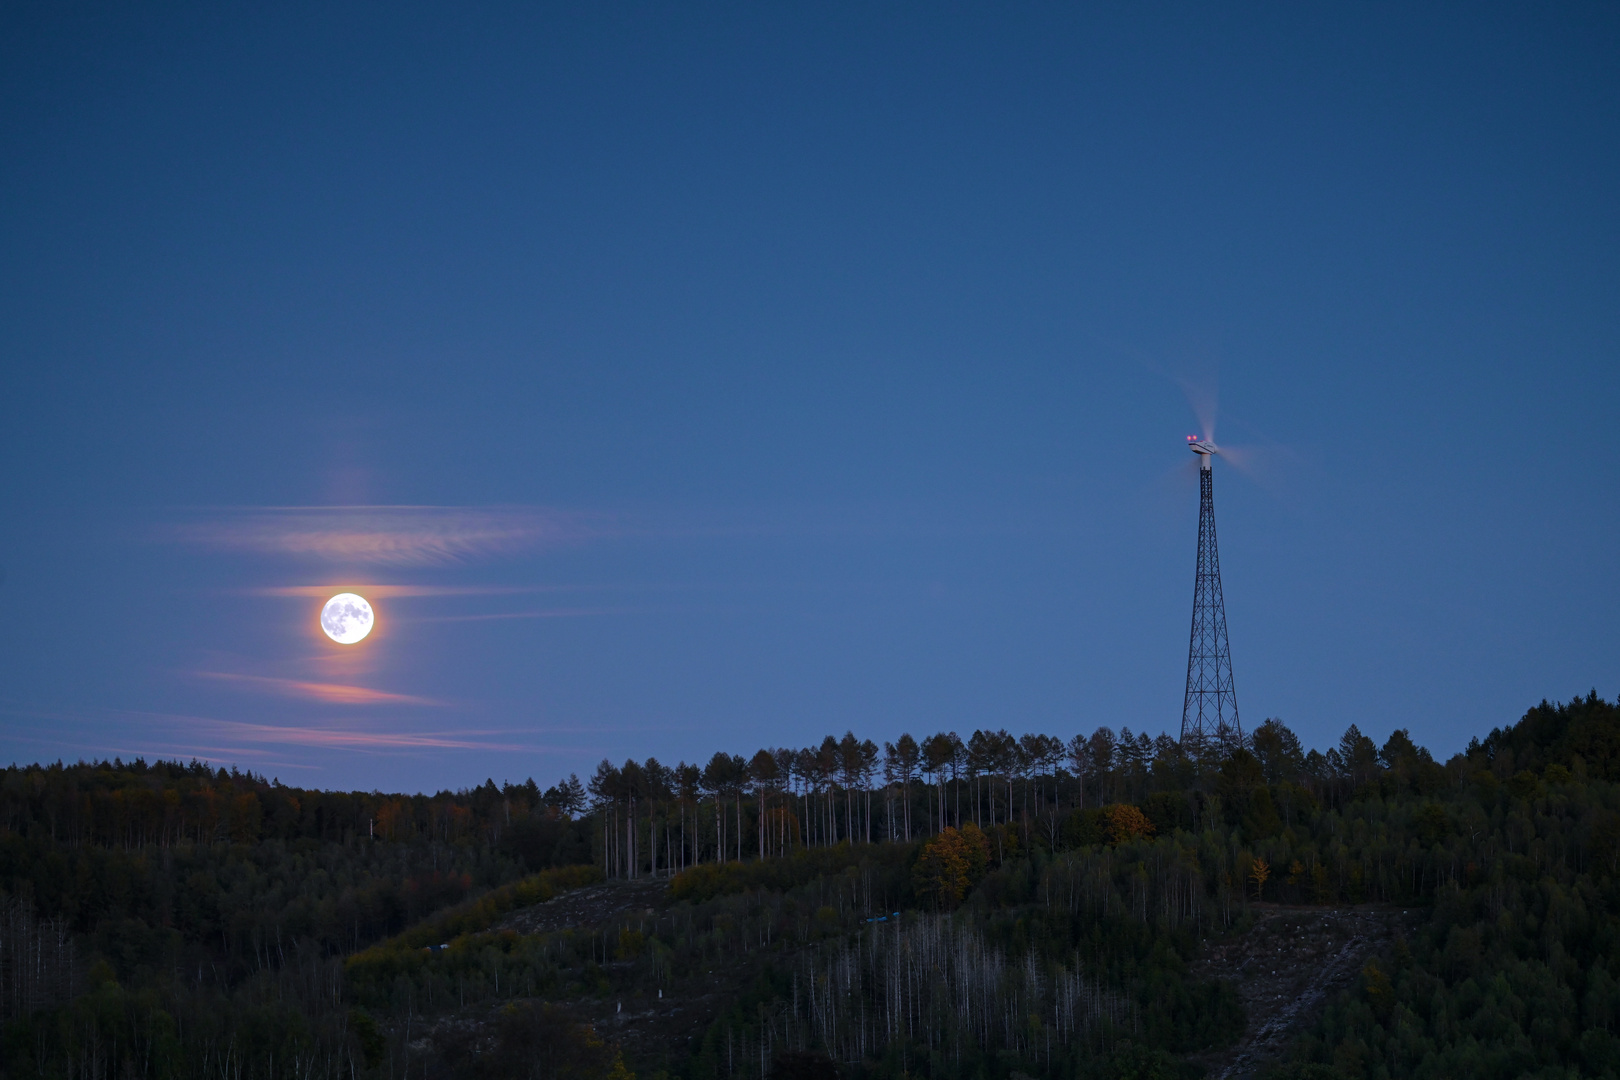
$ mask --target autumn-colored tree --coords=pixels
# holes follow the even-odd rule
[[[965,845],[969,868],[969,877],[971,882],[975,883],[980,880],[988,869],[991,848],[989,838],[985,832],[972,822],[967,822],[962,825],[959,831]]]
[[[1248,876],[1255,886],[1257,900],[1263,900],[1263,889],[1264,885],[1271,875],[1271,869],[1268,862],[1262,858],[1256,857],[1251,864]]]
[[[953,828],[945,828],[940,834],[923,844],[913,869],[915,887],[920,896],[931,898],[936,906],[945,909],[954,908],[963,898],[969,885],[966,846],[958,831]]]
[[[1110,805],[1105,811],[1109,844],[1117,845],[1153,835],[1155,831],[1153,823],[1137,806],[1126,803]]]
[[[958,906],[988,861],[988,844],[982,832],[970,824],[961,830],[948,826],[922,846],[913,869],[914,884],[918,895],[931,899],[936,907],[947,910]]]
[[[376,814],[376,832],[386,841],[392,841],[404,832],[409,818],[409,805],[404,799],[389,799],[379,805]]]

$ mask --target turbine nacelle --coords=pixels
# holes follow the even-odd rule
[[[1200,456],[1200,467],[1204,470],[1210,470],[1213,455],[1220,452],[1217,446],[1212,442],[1206,439],[1201,439],[1190,434],[1187,439],[1189,449]]]

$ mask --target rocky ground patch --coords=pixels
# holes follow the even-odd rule
[[[752,957],[739,957],[737,963],[686,976],[675,986],[602,998],[595,997],[556,1002],[621,1047],[633,1067],[664,1064],[672,1051],[707,1030],[723,1006],[755,978],[757,971]],[[659,879],[611,880],[567,893],[550,901],[511,913],[497,927],[528,934],[571,928],[613,933],[623,926],[635,929],[642,918],[653,919],[669,904],[667,879]],[[605,967],[629,967],[630,961],[612,961]]]

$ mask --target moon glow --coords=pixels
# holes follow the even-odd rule
[[[361,596],[351,593],[340,593],[330,598],[323,607],[320,617],[321,629],[336,643],[348,645],[358,643],[370,633],[374,624],[374,613],[370,604]]]

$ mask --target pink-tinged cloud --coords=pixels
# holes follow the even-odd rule
[[[331,704],[360,705],[397,705],[434,706],[444,704],[432,699],[377,690],[358,686],[219,672],[199,671],[193,673],[195,677],[232,683],[284,696],[319,701]]]
[[[213,519],[176,525],[169,533],[174,539],[199,546],[272,555],[317,558],[335,562],[416,565],[464,563],[536,548],[574,543],[607,533],[605,522],[580,514],[535,507],[358,506],[354,507],[287,507],[220,511]]]
[[[503,586],[442,586],[372,583],[343,581],[324,584],[261,587],[237,590],[241,594],[257,596],[324,599],[343,591],[357,592],[369,599],[522,595],[557,592],[578,592],[600,587],[573,585]]]
[[[382,732],[259,724],[237,721],[214,720],[209,723],[223,735],[230,735],[247,742],[343,749],[359,751],[459,749],[514,752],[530,751],[536,748],[487,742],[467,737],[471,735],[501,734],[497,732],[418,733],[402,732]]]
[[[6,709],[0,706],[0,715],[50,721],[54,725],[51,737],[25,734],[12,728],[6,732],[7,741],[83,748],[96,757],[115,754],[198,759],[222,763],[250,760],[255,767],[274,766],[319,769],[319,764],[280,761],[287,748],[336,749],[364,753],[470,750],[529,754],[579,751],[580,747],[486,741],[487,737],[539,734],[520,730],[461,730],[453,732],[413,732],[264,724],[185,714],[119,710],[84,713]],[[102,726],[111,719],[141,728],[142,745],[124,746],[85,740],[61,737],[65,731],[79,730],[88,724]],[[198,733],[204,741],[192,741],[184,733]],[[134,730],[120,731],[126,739]],[[279,751],[259,747],[281,747]],[[595,732],[597,728],[577,729]]]

